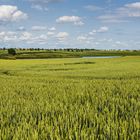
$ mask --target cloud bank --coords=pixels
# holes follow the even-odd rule
[[[27,19],[28,15],[27,17],[27,14],[19,10],[17,6],[5,5],[0,5],[0,23],[4,23],[13,22],[19,21],[25,19]]]

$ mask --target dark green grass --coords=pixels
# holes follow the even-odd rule
[[[55,58],[78,58],[86,56],[140,56],[140,51],[110,51],[94,50],[95,51],[91,50],[74,51],[60,50],[62,51],[58,50],[39,50],[41,51],[36,50],[32,51],[26,50],[17,50],[17,54],[15,56],[9,55],[7,54],[7,50],[3,51],[1,49],[0,54],[0,58],[3,59],[38,59]]]

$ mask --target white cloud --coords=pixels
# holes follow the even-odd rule
[[[12,45],[16,43],[17,45],[21,44],[26,45],[31,44],[36,46],[37,45],[43,45],[51,43],[51,44],[56,43],[64,44],[68,43],[69,40],[67,40],[69,36],[69,33],[65,32],[58,32],[58,33],[51,31],[49,31],[43,34],[39,33],[36,34],[35,32],[22,31],[20,32],[16,31],[18,32],[7,31],[4,31],[0,32],[0,43],[4,44],[7,43],[10,45]]]
[[[77,43],[80,44],[89,44],[87,45],[92,44],[96,44],[97,45],[95,42],[95,35],[101,33],[99,34],[104,33],[109,31],[109,27],[105,26],[103,26],[97,29],[94,29],[90,32],[88,34],[80,35],[76,38]]]
[[[24,41],[26,41],[31,40],[32,36],[32,34],[28,32],[23,32],[19,38],[19,40]]]
[[[44,4],[42,5],[47,4],[53,2],[60,2],[64,0],[27,0],[27,1],[37,4]]]
[[[48,39],[47,35],[41,34],[41,35],[34,37],[33,37],[31,41],[34,43],[43,44],[47,43]]]
[[[80,43],[85,44],[89,44],[95,39],[92,37],[90,37],[86,35],[82,35],[78,36],[76,40],[79,41],[76,43],[79,43],[82,44]]]
[[[48,11],[48,8],[47,7],[49,3],[63,2],[62,1],[64,0],[25,0],[28,1],[33,5],[31,7],[37,10],[44,11]]]
[[[87,37],[85,36],[78,36],[77,39],[79,41],[86,41],[87,39]]]
[[[121,42],[119,41],[114,42],[117,44],[121,44]]]
[[[69,37],[69,33],[65,32],[59,32],[56,36],[57,39],[61,41],[65,40]]]
[[[116,15],[112,15],[114,14],[110,15],[103,15],[98,17],[98,19],[102,21],[103,22],[115,23],[128,22],[126,20],[122,20],[120,16]]]
[[[116,19],[116,16],[112,15],[101,15],[103,16],[99,16],[98,19],[105,20]]]
[[[36,31],[42,31],[47,30],[47,27],[45,26],[33,26],[32,25],[31,30]]]
[[[24,26],[21,26],[16,30],[21,31],[25,31],[26,30]]]
[[[93,29],[90,33],[89,31],[89,35],[95,35],[97,33],[103,33],[108,32],[109,28],[105,26],[103,26],[98,29]]]
[[[134,13],[129,13],[128,16],[131,17],[140,17],[140,12],[132,12]]]
[[[48,31],[50,32],[47,32],[48,37],[49,36],[52,36],[56,33],[54,32]]]
[[[56,20],[57,23],[73,23],[75,25],[81,25],[85,24],[82,22],[82,18],[78,16],[64,16],[60,17],[57,19]]]
[[[114,22],[118,23],[123,22],[128,22],[128,18],[134,18],[132,17],[137,18],[139,18],[140,16],[140,2],[135,2],[137,3],[131,3],[127,4],[122,7],[116,9],[110,14],[103,15],[98,17],[98,19],[102,21],[103,22]]]
[[[140,2],[136,2],[134,3],[126,4],[125,7],[137,9],[140,9]]]
[[[36,9],[42,11],[43,10],[42,6],[38,5],[32,5],[31,8]]]
[[[50,10],[46,7],[44,7],[40,5],[32,5],[31,8],[41,11],[48,11]]]
[[[118,8],[116,11],[116,16],[120,17],[121,18],[134,17],[140,17],[140,9],[133,8],[125,7],[120,7],[122,8]]]
[[[94,30],[90,32],[89,31],[89,35],[95,35],[96,31]]]
[[[32,44],[43,44],[47,43],[48,39],[47,35],[42,34],[34,36],[34,35],[29,32],[23,32],[18,38],[19,41],[24,41],[25,43]]]
[[[24,41],[24,44],[31,44],[36,45],[40,44],[38,45],[48,44],[49,40],[52,44],[52,42],[57,43],[57,42],[60,43],[67,43],[67,41],[66,41],[69,36],[69,33],[65,32],[60,32],[56,33],[52,31],[49,31],[43,34],[37,33],[39,34],[37,34],[33,32],[23,31],[19,32],[7,31],[1,31],[0,34],[0,43],[5,44],[3,43],[8,43],[12,45],[12,43],[18,43],[22,44]]]
[[[17,9],[19,8],[17,6],[5,5],[0,5],[0,23],[4,23],[13,22],[25,19],[27,19],[28,15],[27,17],[27,14]]]
[[[103,10],[103,8],[93,5],[89,5],[85,6],[86,9],[90,11],[96,11]]]
[[[17,36],[16,32],[8,31],[7,32],[3,31],[1,32],[0,33],[0,42],[7,42],[16,41],[17,40]]]
[[[114,0],[106,0],[107,3],[110,3]]]
[[[56,28],[55,27],[51,27],[50,29],[49,27],[49,31],[56,31]]]
[[[81,26],[85,24],[81,21],[77,22],[75,22],[74,25],[79,26]]]
[[[96,32],[102,33],[106,32],[110,29],[108,27],[104,26],[103,27],[99,27],[101,28]]]

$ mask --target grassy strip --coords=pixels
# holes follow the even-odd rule
[[[55,58],[78,58],[86,56],[140,56],[140,51],[91,51],[93,50],[89,51],[85,50],[81,51],[68,51],[60,50],[62,51],[57,50],[55,51],[49,50],[31,51],[27,50],[29,51],[23,50],[25,51],[20,51],[18,50],[16,55],[14,56],[9,55],[5,52],[7,51],[0,52],[0,59],[38,59]]]

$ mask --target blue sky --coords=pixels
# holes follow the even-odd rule
[[[140,49],[140,1],[136,0],[72,0],[0,0],[0,47],[15,47],[19,48],[21,47],[30,48],[34,47],[39,48],[84,48],[107,49]]]

